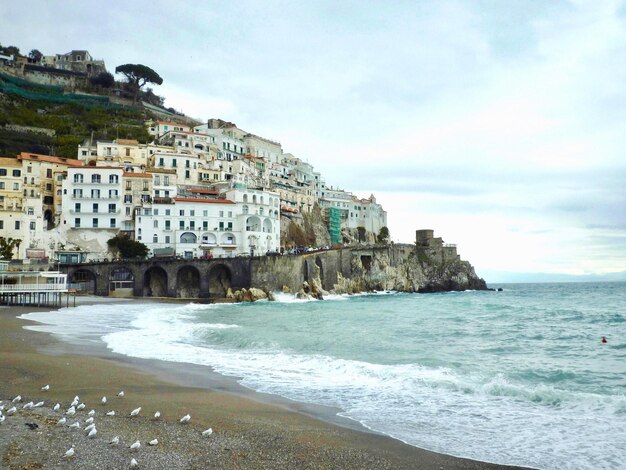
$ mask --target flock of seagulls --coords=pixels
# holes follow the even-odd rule
[[[57,426],[67,426],[72,429],[77,429],[82,427],[82,425],[86,425],[83,430],[89,439],[95,439],[98,433],[95,420],[96,414],[95,409],[91,409],[87,414],[88,417],[82,423],[78,421],[68,424],[68,418],[74,418],[78,411],[86,409],[86,404],[80,401],[80,396],[75,396],[69,407],[57,421]],[[0,425],[4,422],[7,416],[12,416],[17,412],[23,397],[17,394],[7,405],[0,401]],[[22,405],[22,410],[28,410],[45,406],[45,401],[36,402],[31,401]],[[72,458],[77,454],[73,444],[64,454],[64,458]],[[141,448],[141,443],[138,439],[128,447],[131,451],[136,452]],[[129,417],[137,417],[140,413],[143,407],[139,407],[131,411]],[[187,414],[178,421],[182,424],[188,424],[191,420],[191,416]],[[119,436],[115,436],[109,443],[112,446],[118,446],[121,442]],[[201,432],[202,437],[207,437],[211,436],[213,432],[211,427]],[[130,467],[134,468],[139,466],[138,461],[133,457],[130,462]],[[155,438],[147,443],[151,446],[157,446],[160,442]],[[61,408],[61,403],[56,403],[52,409],[57,413]],[[154,420],[158,420],[161,416],[160,410],[154,413]],[[50,390],[50,385],[46,384],[40,390],[46,392]],[[101,403],[103,406],[107,404],[107,396],[102,396]],[[115,416],[115,410],[106,411],[106,416]],[[125,395],[124,391],[120,391],[116,396],[122,399]],[[12,407],[5,410],[8,405]]]

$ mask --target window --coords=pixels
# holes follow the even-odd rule
[[[149,190],[149,185],[148,181],[144,181],[143,184],[143,190],[145,191]]]
[[[32,207],[28,207],[27,210],[27,214],[30,215],[34,215],[34,208]]]
[[[180,230],[184,230],[185,227],[184,222],[185,221],[181,220],[179,222],[179,228]]]
[[[130,216],[131,214],[131,209],[130,207],[126,207],[126,216]]]
[[[83,175],[79,173],[78,173],[74,175],[74,183],[83,183]]]
[[[229,218],[233,216],[232,213],[233,215],[232,211],[228,211],[228,216]]]
[[[203,221],[202,225],[202,229],[204,230],[208,230],[208,221],[204,220],[206,221]]]
[[[115,218],[111,218],[110,221],[110,228],[116,228],[116,220]]]
[[[158,243],[158,237],[155,233],[153,236],[153,243]]]
[[[155,219],[153,222],[153,228],[158,228],[158,220]]]
[[[75,207],[74,209],[76,213],[80,213],[81,211],[81,203],[75,203]]]
[[[208,217],[208,210],[203,210],[203,217]]]
[[[46,191],[52,191],[52,185],[51,183],[47,183],[46,186]]]
[[[169,184],[169,176],[164,176],[164,183],[162,183],[166,186],[170,185]]]
[[[100,190],[98,189],[92,189],[91,192],[91,198],[98,199],[100,198]]]
[[[109,204],[108,207],[108,212],[111,213],[115,213],[116,211],[116,204]]]
[[[118,191],[119,190],[109,190],[109,198],[117,198],[119,194]]]
[[[5,184],[4,182],[0,182],[0,189],[5,189]]]
[[[159,158],[159,163],[157,164],[161,167],[165,166],[164,165],[164,160],[161,156],[161,158]]]
[[[46,177],[48,178],[52,178],[52,169],[47,169],[46,173]]]
[[[156,185],[160,185],[160,176],[156,175],[154,178],[154,184]]]
[[[159,210],[157,209],[153,209],[153,215],[157,216],[158,214],[159,216]]]
[[[165,223],[165,230],[170,230],[171,228],[171,222],[170,220],[166,220]]]
[[[21,170],[16,169],[12,171],[12,175],[15,177],[20,177],[21,175]]]
[[[0,229],[4,229],[4,221],[0,220]]]
[[[19,190],[19,182],[18,184],[17,182],[13,184],[13,190]],[[34,196],[32,189],[31,191],[31,196]]]
[[[185,170],[185,179],[189,179],[190,177],[190,172],[189,170]]]
[[[186,215],[183,213],[185,212],[182,208],[179,212],[180,217],[181,216],[182,216]]]
[[[195,221],[191,221],[189,222],[190,224],[190,228],[191,230],[195,230]]]
[[[168,244],[170,243],[170,236],[168,235],[166,236],[165,237],[165,243]]]
[[[29,166],[27,168],[27,173],[32,173],[32,168],[33,167]],[[1,169],[0,171],[1,173]]]
[[[94,228],[98,228],[98,220],[97,218],[93,218],[92,221],[92,227]]]
[[[185,162],[185,168],[190,168],[190,162],[191,161],[187,160]]]
[[[224,217],[224,212],[225,211],[221,210],[219,212],[219,217]]]
[[[172,167],[177,167],[177,161],[176,159],[172,159]]]
[[[195,210],[190,210],[190,216],[195,216]]]
[[[170,216],[170,211],[171,213],[170,209],[166,209],[165,212],[165,214],[166,216]]]
[[[110,175],[109,178],[109,183],[112,184],[118,184],[119,182],[119,176],[117,175]]]
[[[98,203],[94,203],[93,206],[93,211],[94,213],[98,213],[99,209],[99,205]]]
[[[100,183],[101,181],[101,175],[95,174],[94,173],[91,177],[91,182],[94,183]]]
[[[31,221],[30,224],[30,230],[32,230],[32,231],[36,230],[36,223],[35,221]]]
[[[126,180],[126,185],[125,189],[127,190],[131,190],[132,188],[132,184],[130,180],[128,180],[127,182]]]
[[[124,198],[124,203],[127,204],[132,204],[132,195],[125,195]]]
[[[75,218],[74,223],[74,227],[76,228],[80,228],[81,226],[81,219],[79,218]]]

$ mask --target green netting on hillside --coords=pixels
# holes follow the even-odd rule
[[[332,245],[339,244],[342,242],[341,229],[341,211],[337,208],[332,207],[328,209],[328,224],[329,232],[331,240]]]
[[[63,86],[58,86],[46,85],[34,83],[11,75],[0,73],[0,81],[2,81],[16,85],[21,88],[27,88],[38,91],[43,92],[59,93],[63,93]]]
[[[110,103],[108,96],[99,96],[75,94],[71,93],[63,94],[63,87],[59,87],[35,84],[21,79],[3,74],[0,74],[0,92],[11,94],[30,100],[50,102],[60,104],[75,104],[83,106],[95,106],[111,108],[118,108],[122,106]]]

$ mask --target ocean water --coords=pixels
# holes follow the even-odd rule
[[[247,387],[297,400],[341,408],[341,414],[370,428],[422,448],[468,458],[549,469],[623,468],[626,464],[626,283],[503,284],[503,292],[469,292],[434,294],[382,294],[333,297],[323,301],[300,301],[279,293],[278,301],[223,305],[114,303],[72,308],[50,313],[32,313],[23,317],[43,323],[35,328],[72,340],[103,341],[114,352],[130,356],[209,365],[220,373],[236,376]],[[604,335],[609,343],[600,343]]]

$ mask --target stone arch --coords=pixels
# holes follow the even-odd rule
[[[268,233],[272,233],[272,223],[270,219],[268,218],[266,218],[263,222],[263,232]]]
[[[72,284],[72,288],[76,288],[78,290],[82,293],[95,294],[96,290],[96,274],[90,270],[84,268],[80,268],[73,272],[70,277],[70,284]]]
[[[177,273],[176,282],[176,297],[185,298],[198,298],[200,295],[200,273],[196,267],[187,265],[180,268]]]
[[[133,295],[135,283],[135,277],[133,272],[127,267],[118,267],[111,270],[109,274],[109,296],[115,296],[124,297]]]
[[[255,216],[251,216],[246,219],[246,231],[251,231],[260,232],[261,230],[261,221],[259,217]]]
[[[158,266],[152,266],[145,272],[144,277],[143,295],[146,297],[166,297],[168,293],[167,287],[168,285],[168,279],[167,272],[162,268]]]
[[[202,236],[201,240],[203,244],[216,245],[217,243],[217,238],[215,234],[210,232],[206,232],[202,234]]]
[[[208,276],[209,292],[209,296],[216,297],[225,297],[229,288],[231,287],[232,277],[230,269],[224,264],[219,263],[213,266],[209,272]]]
[[[45,221],[45,226],[46,230],[49,230],[53,228],[54,224],[53,218],[53,214],[51,209],[46,209],[44,212],[43,217],[44,223]]]
[[[189,243],[194,244],[192,243],[197,243],[197,237],[194,233],[190,232],[185,232],[180,235],[180,243]]]

